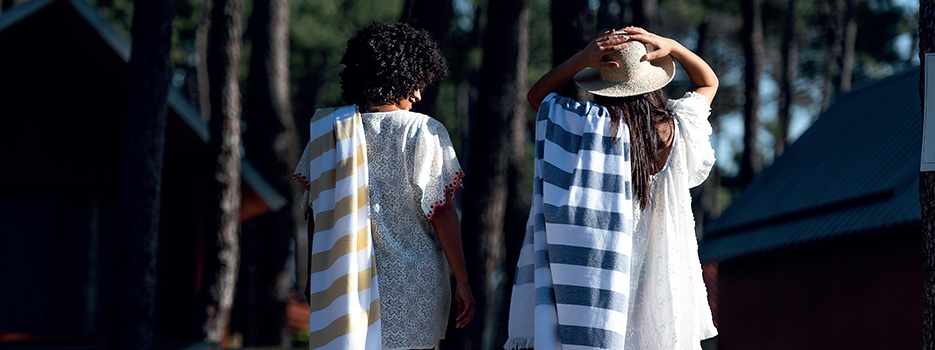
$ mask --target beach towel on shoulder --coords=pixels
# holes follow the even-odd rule
[[[510,307],[509,338],[504,347],[508,349],[623,349],[627,324],[633,208],[630,182],[629,131],[622,121],[615,139],[610,133],[610,118],[606,109],[592,103],[575,101],[552,93],[545,98],[538,111],[536,128],[535,171],[532,205],[516,272]]]
[[[355,105],[317,110],[311,121],[310,140],[303,153],[293,177],[306,187],[303,204],[307,217],[311,216],[314,229],[311,245],[310,296],[310,349],[380,349],[380,304],[370,225],[368,174],[365,139],[360,114]]]

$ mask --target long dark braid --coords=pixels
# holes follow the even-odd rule
[[[619,122],[622,117],[629,127],[630,135],[631,174],[634,197],[638,202],[641,209],[645,209],[651,201],[651,177],[660,169],[656,169],[656,154],[665,144],[656,130],[656,125],[660,123],[668,123],[672,118],[671,114],[665,109],[665,97],[661,89],[646,94],[626,97],[618,97],[594,96],[594,102],[607,108],[611,117],[611,135],[617,135]],[[647,107],[652,111],[647,113]]]

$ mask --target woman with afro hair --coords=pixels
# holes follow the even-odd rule
[[[445,127],[429,116],[411,111],[413,104],[421,100],[422,89],[448,75],[447,63],[428,33],[405,24],[375,21],[359,30],[348,42],[341,62],[345,67],[341,74],[342,98],[352,106],[318,110],[311,122],[311,139],[293,176],[306,186],[305,210],[310,216],[309,241],[311,245],[310,274],[308,293],[311,307],[310,332],[312,348],[434,349],[447,327],[452,292],[449,282],[449,266],[456,281],[454,295],[458,305],[456,327],[461,328],[473,319],[474,305],[464,261],[458,217],[453,202],[463,174]],[[357,139],[341,134],[344,119],[356,122]],[[341,200],[342,185],[370,199]],[[353,162],[343,158],[341,148],[346,142],[350,153],[360,152]],[[353,218],[345,220],[354,211],[362,212],[363,224],[355,226]],[[341,165],[358,164],[342,173]],[[344,225],[348,235],[335,234]],[[341,204],[358,203],[343,211]],[[342,268],[342,272],[328,275],[330,270]],[[325,123],[325,133],[315,128]],[[315,151],[323,145],[332,148]]]

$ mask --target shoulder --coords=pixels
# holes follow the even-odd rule
[[[565,97],[553,92],[548,95],[544,98],[540,107],[540,111],[547,110],[564,111],[583,116],[595,115],[596,116],[601,116],[607,113],[604,107],[592,102],[586,101],[579,101],[571,98]]]
[[[669,99],[666,104],[666,109],[674,113],[678,116],[686,117],[685,115],[706,117],[710,112],[710,106],[705,96],[693,91],[689,91],[682,97],[678,99]]]

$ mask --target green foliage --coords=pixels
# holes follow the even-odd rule
[[[338,74],[341,70],[340,60],[343,55],[346,41],[361,27],[374,20],[399,21],[404,5],[404,0],[380,1],[346,0],[292,0],[290,15],[290,36],[292,53],[290,59],[293,99],[298,118],[309,117],[314,108],[344,104],[340,97],[340,82]]]
[[[129,39],[131,37],[130,32],[133,14],[133,0],[88,0],[88,2],[98,8],[99,14],[110,21],[113,26],[118,33],[125,38]]]
[[[664,0],[659,2],[659,7],[669,15],[677,17],[683,25],[691,27],[696,27],[704,21],[707,15],[709,6],[706,1],[690,0]]]
[[[541,77],[551,69],[553,68],[552,55],[552,36],[550,10],[550,2],[546,0],[529,0],[529,24],[530,28],[529,35],[529,57],[527,77],[528,79],[528,87],[530,87]]]

